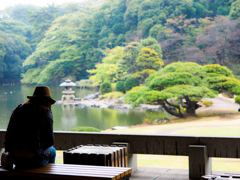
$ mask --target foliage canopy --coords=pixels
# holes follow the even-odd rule
[[[144,92],[138,93],[137,89],[143,89],[140,87],[135,87],[135,89],[128,92],[125,96],[128,100],[125,101],[134,105],[141,103],[157,104],[161,105],[167,112],[175,116],[180,117],[184,117],[184,114],[195,115],[196,105],[203,97],[207,97],[211,98],[215,97],[219,93],[238,93],[236,87],[238,90],[240,81],[236,79],[230,70],[223,66],[217,65],[208,65],[202,66],[195,63],[190,62],[186,63],[180,62],[176,62],[178,63],[173,63],[166,66],[150,76],[147,80],[148,84],[148,87],[146,87]],[[134,98],[128,98],[130,97],[136,97]]]
[[[149,58],[139,58],[147,52],[142,53],[144,49],[149,48],[148,52],[153,51],[157,53],[154,58],[162,67],[163,63],[168,64],[179,61],[186,62],[195,62],[202,65],[215,63],[226,66],[232,70],[236,74],[240,74],[239,57],[240,36],[239,15],[239,0],[215,0],[211,1],[199,0],[118,0],[114,1],[108,0],[90,0],[77,3],[71,3],[58,6],[53,4],[46,7],[41,8],[30,5],[20,5],[6,8],[0,12],[0,31],[17,36],[20,36],[24,44],[32,48],[21,61],[19,69],[23,72],[22,83],[37,83],[39,84],[70,77],[74,80],[87,79],[90,73],[96,81],[96,85],[103,82],[102,77],[107,75],[98,76],[98,70],[108,65],[105,70],[109,72],[107,80],[114,82],[119,80],[124,81],[133,74],[141,83],[146,84],[145,79],[156,71],[158,71],[158,67],[145,61]],[[111,50],[119,46],[124,49],[118,63],[106,63],[102,61],[109,55],[103,51]],[[1,76],[1,79],[10,78],[10,76]],[[19,73],[13,77],[19,79]],[[114,69],[111,73],[106,69]],[[20,52],[15,52],[16,55],[20,56]],[[12,52],[7,52],[10,57]],[[157,60],[157,55],[160,59]]]

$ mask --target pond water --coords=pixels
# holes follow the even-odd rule
[[[139,124],[143,123],[145,119],[151,120],[164,118],[170,116],[163,111],[144,110],[124,109],[116,109],[98,108],[88,107],[80,108],[73,106],[69,106],[53,105],[52,108],[54,123],[54,130],[59,131],[66,131],[74,128],[80,126],[90,126],[95,127],[102,130],[108,129],[115,126],[130,126]],[[15,107],[19,104],[24,102],[28,100],[27,97],[28,95],[32,95],[35,88],[35,85],[23,85],[19,84],[1,84],[0,87],[0,125],[0,129],[6,129],[12,112]],[[63,87],[59,87],[60,82],[55,84],[47,84],[50,88],[53,99],[60,100],[62,95]],[[80,97],[82,98],[89,94],[97,92],[97,90],[93,90],[85,89],[74,88],[76,97]]]

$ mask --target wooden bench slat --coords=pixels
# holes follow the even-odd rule
[[[46,165],[47,166],[37,168],[21,170],[15,169],[17,170],[10,171],[0,168],[0,175],[7,176],[11,175],[15,177],[18,176],[25,177],[40,177],[40,176],[44,178],[57,178],[62,177],[62,179],[67,178],[73,179],[77,179],[81,180],[85,178],[87,180],[96,179],[107,180],[116,180],[128,175],[129,176],[133,169],[129,168],[123,168],[119,167],[119,168],[115,167],[97,166],[76,165],[68,164],[52,164],[50,163]]]
[[[23,170],[21,171],[44,171],[49,172],[53,171],[56,172],[60,171],[58,172],[65,171],[75,171],[73,172],[78,171],[76,172],[85,171],[93,171],[98,172],[113,173],[123,173],[126,171],[118,170],[112,170],[96,169],[92,169],[84,168],[80,169],[82,168],[77,169],[68,167],[69,168],[63,168],[53,167],[51,168],[39,168],[35,169]]]
[[[68,173],[60,172],[56,174],[44,173],[45,172],[40,173],[32,172],[14,171],[10,171],[0,168],[0,175],[6,176],[23,177],[35,177],[50,178],[54,178],[59,179],[57,178],[62,177],[62,179],[65,179],[67,176],[67,179],[84,179],[88,180],[92,179],[111,180],[115,180],[120,179],[112,175],[102,175],[86,174]]]
[[[76,167],[78,168],[86,166],[86,167],[90,168],[94,168],[97,169],[95,168],[100,169],[98,168],[107,169],[115,169],[120,170],[118,169],[127,170],[132,170],[131,168],[121,167],[115,167],[101,166],[87,165],[83,165],[69,164],[62,164],[58,163],[60,164],[54,164],[55,165],[60,166],[64,166],[64,168],[69,166],[70,167]],[[49,163],[48,165],[50,166],[53,165],[53,164]]]
[[[120,169],[121,170],[116,169],[114,170],[108,169],[110,170],[104,169],[87,169],[89,168],[85,169],[84,168],[82,169],[74,169],[77,171],[81,172],[92,171],[90,172],[94,171],[94,173],[103,172],[106,174],[112,175],[113,173],[113,175],[118,174],[120,174],[121,178],[122,177],[131,173],[133,171],[131,170],[126,170],[124,171]],[[63,171],[65,171],[69,170],[69,172],[74,171],[69,167],[65,168],[63,168]],[[47,171],[54,171],[56,168],[55,169],[53,168],[54,169],[44,170]],[[57,167],[57,172],[59,170]],[[39,171],[41,171],[40,169]]]
[[[131,168],[121,167],[113,167],[99,166],[92,166],[90,165],[87,167],[91,168],[89,167],[98,168],[96,169],[102,168],[107,169],[120,171],[120,170],[124,171],[125,175],[127,175],[131,173],[132,173],[132,169]],[[57,165],[63,166],[64,165],[64,168],[68,165],[71,167],[73,166],[77,166],[74,164],[59,164]],[[84,167],[85,165],[76,165],[78,166]]]
[[[89,177],[95,177],[108,178],[115,179],[116,176],[116,179],[120,179],[120,176],[116,175],[108,175],[99,173],[95,174],[90,174],[87,172],[83,173],[85,172],[78,173],[70,172],[63,172],[51,173],[39,172],[35,173],[37,172],[33,172],[29,171],[31,172],[20,172],[22,173],[35,174],[39,174],[52,176],[61,175],[74,176],[78,177],[76,176]]]
[[[28,170],[23,170],[20,172],[27,173],[38,173],[51,174],[53,175],[63,173],[74,174],[79,175],[77,174],[82,175],[91,173],[92,175],[107,176],[116,176],[117,178],[118,179],[125,176],[124,172],[118,172],[104,171],[106,172],[102,171],[97,170],[99,171],[86,170],[88,169],[82,170],[74,171],[70,169],[64,169],[66,170],[62,169],[60,172],[58,169],[50,169],[46,170],[42,169],[30,169]]]
[[[124,172],[126,175],[132,172],[132,169],[130,168],[124,168],[118,167],[120,168],[110,167],[99,166],[95,166],[77,165],[69,166],[69,164],[67,165],[64,164],[63,167],[60,163],[59,165],[57,164],[53,166],[52,166],[49,164],[48,166],[44,166],[44,168],[50,168],[48,169],[55,168],[61,169],[60,168],[66,169],[70,169],[81,170],[85,169],[90,170],[101,171],[120,172]]]
[[[49,171],[44,171],[36,170],[38,171],[34,170],[27,170],[29,171],[25,170],[27,171],[22,171],[20,172],[29,173],[40,173],[51,174],[55,175],[53,174],[63,173],[74,174],[72,173],[76,174],[80,174],[80,175],[84,174],[88,174],[90,173],[94,175],[103,175],[116,176],[120,176],[117,178],[123,177],[124,176],[124,172],[123,175],[122,177],[118,172],[117,174],[117,172],[113,173],[115,172],[110,173],[104,172],[98,171],[100,172],[94,172],[90,170],[83,171],[79,171],[75,172],[70,170],[66,170],[60,171],[57,170],[53,171],[55,170]]]
[[[80,174],[81,172],[81,174],[85,173],[89,173],[91,172],[93,174],[98,174],[109,175],[120,176],[117,178],[123,177],[125,176],[125,172],[119,171],[120,172],[116,171],[103,171],[99,170],[95,171],[87,169],[85,171],[84,169],[82,170],[74,171],[70,169],[64,169],[60,171],[58,169],[46,170],[43,171],[39,169],[40,170],[29,170],[25,172],[30,172],[43,173],[41,172],[52,174],[57,174],[59,172],[66,172],[70,173],[75,172]],[[127,173],[126,174],[127,176]]]
[[[126,175],[132,173],[132,169],[131,168],[119,167],[113,167],[99,166],[83,165],[67,164],[54,164],[58,166],[63,166],[65,168],[74,168],[78,169],[86,167],[89,169],[93,169],[100,170],[98,169],[105,170],[116,171],[121,172],[122,170],[125,174]],[[49,168],[51,165],[52,164],[49,164]]]
[[[14,172],[10,172],[2,173],[1,169],[0,167],[1,180],[3,176],[4,177],[24,177],[33,178],[37,177],[38,178],[55,179],[59,179],[76,180],[117,180],[117,178],[113,176],[108,176],[90,175],[83,175],[81,176],[78,174],[79,175],[71,174],[72,175],[64,173],[52,175],[53,174],[36,173],[30,173]]]

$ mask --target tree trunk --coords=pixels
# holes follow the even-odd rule
[[[185,117],[184,116],[181,112],[179,107],[179,112],[172,111],[172,110],[167,107],[164,101],[160,100],[159,102],[158,100],[158,104],[162,105],[165,110],[170,114],[177,117],[181,118]]]
[[[192,101],[188,102],[187,113],[189,115],[195,116],[196,114],[196,110],[195,112],[196,109],[195,104],[196,106],[196,102],[190,102]]]

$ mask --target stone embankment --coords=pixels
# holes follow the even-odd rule
[[[102,108],[117,109],[129,109],[146,110],[148,109],[157,111],[160,110],[165,110],[161,107],[163,106],[157,105],[141,104],[140,107],[133,107],[129,104],[125,104],[123,103],[124,97],[122,97],[116,100],[108,99],[99,99],[99,97],[100,93],[96,93],[94,94],[90,94],[82,99],[83,98],[75,98],[74,100],[67,103],[65,102],[58,101],[54,104],[59,105],[70,105],[75,106],[79,108],[88,107]],[[203,98],[202,101],[209,100],[213,101],[213,105],[212,106],[207,108],[207,109],[219,108],[226,109],[232,109],[236,110],[239,108],[239,104],[234,103],[234,99],[232,98],[233,99],[226,98],[221,95],[219,95],[215,98]],[[202,106],[204,107],[198,109],[198,111],[201,111],[202,109],[206,109],[206,107]]]
[[[119,109],[130,109],[145,110],[149,109],[157,111],[164,109],[159,105],[153,105],[145,104],[141,104],[140,107],[133,107],[129,104],[125,104],[123,103],[124,97],[122,97],[116,100],[108,99],[99,99],[99,93],[95,93],[97,94],[91,94],[83,98],[84,99],[79,98],[75,98],[74,100],[67,103],[67,102],[58,101],[54,104],[57,105],[70,105],[75,106],[79,108],[90,107],[100,108]]]

